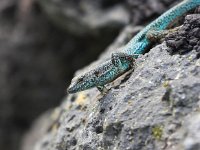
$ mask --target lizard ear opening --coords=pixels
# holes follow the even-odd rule
[[[133,57],[125,53],[113,53],[111,58],[112,64],[116,67],[117,67],[121,66],[123,62],[127,62],[132,64],[134,61]]]
[[[115,67],[119,67],[121,65],[121,61],[120,56],[121,53],[112,53],[111,59],[112,63]]]

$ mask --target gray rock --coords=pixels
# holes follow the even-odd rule
[[[40,0],[39,3],[42,8],[46,13],[48,17],[52,20],[52,22],[62,28],[75,35],[84,36],[85,36],[85,34],[93,35],[98,34],[104,30],[106,29],[107,31],[121,28],[122,27],[128,23],[129,19],[129,14],[127,9],[125,6],[125,2],[121,1],[122,2],[118,1],[106,0],[108,1],[102,0],[81,0],[75,1],[71,0],[67,1],[59,0],[61,1],[47,0]]]
[[[137,24],[141,25],[160,14],[171,4],[169,0],[156,1],[146,0],[147,3],[144,2],[136,4],[138,0],[131,1],[109,0],[31,0],[0,0],[0,90],[0,138],[0,149],[5,150],[14,150],[18,149],[22,135],[27,129],[31,123],[40,113],[45,111],[51,107],[57,105],[65,93],[66,89],[66,85],[72,77],[73,72],[95,59],[99,54],[116,36],[121,29],[130,22],[133,24]],[[55,130],[58,124],[51,126],[52,122],[49,119],[47,128],[43,122],[37,121],[42,124],[35,127],[32,133],[26,135],[23,147],[26,150],[33,144],[36,139],[45,133],[37,129]],[[132,28],[128,28],[122,37],[118,39],[118,45],[112,48],[116,48],[125,43],[123,40],[128,41],[138,29]],[[45,146],[46,141],[51,141],[50,137],[54,138],[54,134],[50,135],[46,135],[42,142]],[[66,145],[76,145],[77,141],[74,135]],[[96,130],[101,132],[103,128],[99,125]],[[69,127],[68,131],[75,130],[74,128]],[[134,9],[136,13],[131,13]],[[107,51],[110,55],[111,50]],[[140,14],[139,18],[135,17]],[[59,140],[62,141],[61,135]]]
[[[185,134],[186,136],[182,144],[183,144],[185,150],[199,150],[200,148],[200,113],[195,113],[197,114],[192,114],[188,115],[186,119],[187,119],[189,120],[184,122],[186,122],[185,128],[186,126],[186,134]]]

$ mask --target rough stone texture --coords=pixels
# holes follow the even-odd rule
[[[44,136],[32,142],[35,147],[31,145],[28,150],[64,150],[68,149],[75,150],[81,149],[86,150],[98,150],[102,149],[111,150],[115,149],[120,150],[181,150],[196,150],[200,149],[200,142],[199,138],[200,132],[200,112],[200,60],[198,56],[199,43],[200,39],[196,37],[196,33],[200,28],[200,14],[187,16],[182,28],[176,33],[169,35],[170,39],[166,38],[167,41],[155,47],[145,54],[137,59],[137,66],[134,72],[125,75],[106,86],[111,90],[105,95],[101,95],[96,89],[92,89],[75,94],[67,96],[62,103],[51,115],[54,121],[49,116],[49,125],[41,126],[33,129],[26,137],[31,137],[34,132],[37,128],[46,127],[46,132]],[[130,33],[135,32],[134,27],[128,26],[122,33],[112,46],[101,56],[99,60],[77,72],[80,73],[95,65],[97,65],[108,58],[115,48],[126,43],[126,40],[131,38]],[[174,41],[174,45],[178,45],[180,40],[176,41],[176,36],[182,38],[187,37],[190,36],[187,40],[191,41],[196,38],[196,43],[188,43],[188,47],[192,47],[187,53],[170,55],[170,48],[165,45],[175,37]],[[181,52],[183,48],[179,47],[175,52]]]
[[[183,54],[188,52],[192,50],[196,50],[197,53],[199,53],[198,56],[199,58],[200,51],[200,47],[199,49],[200,43],[199,39],[200,37],[200,32],[199,23],[200,19],[198,16],[200,15],[188,15],[184,24],[184,26],[182,26],[180,30],[179,30],[173,34],[169,35],[166,39],[167,45],[170,49],[168,51],[172,54],[176,53]],[[192,23],[192,27],[191,25]],[[186,34],[187,33],[189,34]]]

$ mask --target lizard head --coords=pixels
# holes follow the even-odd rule
[[[93,74],[88,72],[89,73],[86,73],[80,76],[73,78],[71,83],[68,89],[67,88],[68,93],[75,93],[81,91],[86,90],[88,89],[96,86],[96,78]]]

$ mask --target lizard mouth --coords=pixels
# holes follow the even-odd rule
[[[69,87],[67,90],[68,93],[75,93],[75,91],[73,87]]]

